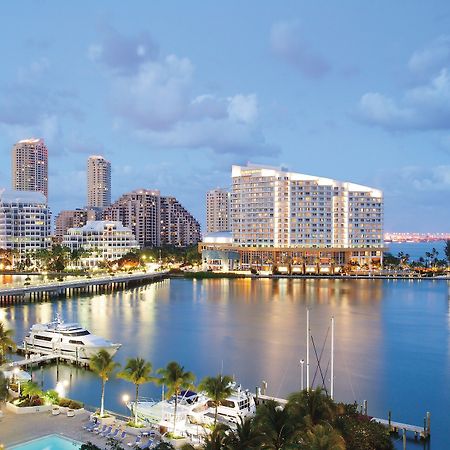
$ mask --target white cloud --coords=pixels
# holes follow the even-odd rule
[[[257,119],[258,113],[258,109],[257,98],[255,94],[247,95],[247,96],[239,94],[234,96],[229,99],[228,112],[230,119],[238,122],[249,123],[253,123]]]
[[[420,74],[429,74],[440,70],[444,66],[450,65],[450,36],[445,35],[439,37],[429,45],[419,50],[415,51],[409,60],[408,66],[411,71]]]

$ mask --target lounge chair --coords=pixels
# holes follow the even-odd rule
[[[116,428],[113,433],[112,431],[104,437],[109,438],[115,439],[117,436],[120,430],[119,428]]]
[[[154,442],[153,439],[149,439],[147,442],[139,447],[141,450],[145,450],[150,449]]]
[[[134,447],[139,445],[141,441],[142,438],[141,435],[138,435],[136,438],[135,442],[130,442],[127,444],[129,448],[130,447]]]
[[[103,432],[98,434],[101,435],[99,436],[105,437],[109,434],[110,434],[112,430],[112,426],[110,426]]]
[[[97,433],[95,434],[100,434],[104,432],[107,428],[107,425],[103,425],[100,429],[100,426],[95,428],[94,428],[93,432]]]
[[[122,431],[121,435],[116,437],[115,440],[117,440],[119,442],[123,442],[123,441],[127,435],[127,432],[126,431]]]

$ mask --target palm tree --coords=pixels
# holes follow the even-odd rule
[[[337,430],[333,429],[329,424],[319,424],[307,430],[302,440],[302,442],[299,448],[306,450],[346,450],[346,444],[344,439]]]
[[[5,377],[3,372],[1,370],[0,373],[0,403],[5,402],[8,396],[8,387],[6,377]]]
[[[104,402],[105,384],[113,373],[115,369],[121,365],[114,361],[111,356],[106,350],[103,349],[91,357],[89,363],[90,369],[94,372],[101,378],[102,382],[101,397],[101,401],[100,416],[102,417],[104,414]]]
[[[124,370],[118,373],[118,377],[122,378],[134,384],[136,391],[135,403],[134,420],[136,426],[138,422],[137,410],[138,405],[139,385],[147,383],[153,381],[153,379],[150,375],[152,371],[152,366],[150,362],[146,362],[143,358],[129,358],[125,367]]]
[[[295,423],[291,419],[288,409],[280,407],[275,401],[271,400],[258,407],[255,418],[255,424],[260,433],[260,449],[275,450],[284,450],[298,448],[297,442],[299,433]]]
[[[336,406],[332,399],[326,395],[325,391],[319,387],[313,390],[306,390],[292,394],[289,398],[286,408],[292,416],[301,421],[308,417],[313,426],[323,421],[332,422],[336,414]]]
[[[254,425],[253,419],[251,418],[244,419],[240,418],[240,422],[236,424],[237,426],[236,430],[229,432],[225,440],[226,442],[226,450],[239,450],[256,449],[260,448],[261,435]]]
[[[233,380],[232,377],[225,375],[219,375],[215,377],[205,377],[201,382],[198,389],[205,391],[210,398],[213,402],[215,407],[214,426],[216,425],[217,421],[218,408],[221,404],[221,402],[231,395],[232,391],[232,384]]]
[[[0,321],[0,365],[4,363],[6,360],[6,355],[8,348],[13,348],[13,349],[17,348],[15,343],[12,339],[13,334],[13,330],[6,329],[4,324]]]
[[[166,368],[158,369],[157,373],[162,377],[158,379],[158,383],[167,387],[167,394],[169,397],[173,395],[175,396],[174,419],[174,428],[173,432],[175,436],[176,421],[178,402],[178,397],[183,389],[192,389],[195,378],[194,373],[184,370],[184,366],[179,365],[177,362],[173,361],[167,364]]]
[[[29,397],[31,401],[32,400],[38,398],[42,398],[44,394],[42,390],[37,383],[29,381],[23,385],[22,392],[22,396]]]

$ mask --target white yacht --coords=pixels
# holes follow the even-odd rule
[[[210,424],[214,423],[215,408],[213,402],[202,392],[198,393],[191,391],[182,391],[178,399],[177,416],[176,427],[178,432],[189,429],[192,425],[197,425]],[[255,414],[256,410],[256,406],[253,395],[248,391],[241,390],[240,386],[233,385],[232,394],[218,406],[218,421],[232,426],[240,422],[240,418],[244,419]],[[168,400],[158,401],[138,401],[137,406],[138,416],[141,420],[162,426],[170,430],[173,428],[175,398],[173,397]],[[135,402],[130,402],[126,405],[134,414],[135,406]]]
[[[77,323],[64,323],[58,314],[53,322],[33,325],[24,340],[24,347],[25,351],[31,351],[35,353],[47,354],[51,354],[55,353],[63,355],[71,356],[79,360],[88,360],[101,349],[106,350],[112,357],[117,351],[122,344],[113,343],[101,337],[92,334]]]

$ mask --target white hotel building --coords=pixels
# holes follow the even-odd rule
[[[123,226],[121,222],[113,221],[88,221],[85,225],[79,228],[69,228],[63,240],[62,245],[68,247],[72,250],[81,249],[85,250],[89,253],[81,259],[82,265],[92,267],[97,266],[99,262],[107,260],[112,261],[119,259],[134,249],[139,248],[131,229]]]
[[[231,218],[231,238],[228,244],[213,245],[206,242],[201,243],[201,250],[233,249],[239,252],[241,268],[270,269],[274,265],[293,272],[334,272],[347,265],[371,268],[382,264],[383,240],[383,196],[380,190],[348,182],[342,182],[327,178],[302,174],[271,167],[249,165],[232,167]]]
[[[40,192],[19,191],[2,189],[0,192],[0,248],[13,252],[19,259],[23,259],[27,253],[40,249],[48,248],[50,244],[50,229],[51,213],[48,207],[46,197]]]

